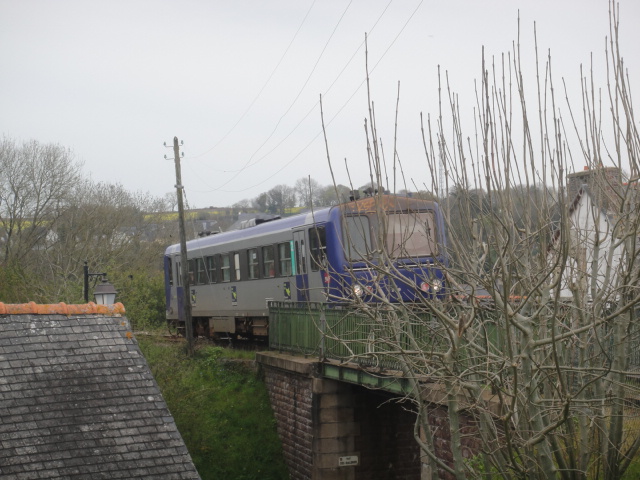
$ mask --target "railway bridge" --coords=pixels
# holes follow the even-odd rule
[[[371,322],[346,310],[326,309],[317,306],[271,303],[270,308],[270,351],[257,354],[257,360],[264,375],[290,473],[292,479],[352,480],[363,479],[431,479],[431,471],[414,438],[416,419],[415,407],[406,397],[411,388],[410,380],[403,376],[392,355],[385,355],[383,342],[372,338]],[[434,384],[425,389],[424,401],[429,404],[429,421],[434,432],[434,442],[439,458],[451,461],[447,410],[442,389]],[[470,459],[478,450],[477,437],[473,435],[474,428],[472,418],[462,428],[471,434],[463,438],[463,454]],[[448,478],[445,472],[439,472],[441,478]]]

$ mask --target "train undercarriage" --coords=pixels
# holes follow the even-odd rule
[[[194,337],[201,337],[218,340],[227,340],[246,339],[258,341],[268,339],[268,317],[264,316],[256,317],[193,317],[192,321]],[[170,327],[177,330],[178,335],[185,336],[185,328],[184,321],[180,320],[170,320]]]

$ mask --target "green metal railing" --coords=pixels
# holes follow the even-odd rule
[[[402,370],[402,357],[411,361],[423,359],[422,364],[431,363],[432,357],[444,354],[454,342],[446,335],[457,335],[454,329],[445,330],[429,311],[416,309],[391,310],[369,306],[364,310],[317,303],[270,302],[269,346],[273,350],[284,351],[307,356],[316,356],[321,360],[329,359],[353,363],[366,367],[375,367],[387,370]],[[504,349],[504,326],[491,308],[477,310],[473,321],[475,334],[473,351],[461,342],[456,355],[458,368],[475,368],[479,362],[486,362],[487,353],[498,353],[497,358]],[[629,370],[640,370],[640,328],[634,332],[630,347]],[[636,318],[640,318],[640,310],[636,310]],[[394,315],[404,315],[400,319]]]
[[[269,349],[289,352],[304,355],[320,355],[322,336],[321,317],[323,309],[322,304],[308,303],[269,302]]]
[[[320,360],[329,359],[355,363],[363,366],[394,370],[401,370],[401,357],[428,357],[444,353],[450,344],[450,339],[446,338],[444,329],[433,319],[431,314],[424,310],[402,310],[403,318],[396,317],[397,311],[369,308],[365,312],[349,308],[317,303],[309,304],[295,304],[283,302],[270,302],[270,318],[269,345],[272,350],[284,351],[307,356],[317,356]],[[495,323],[489,319],[485,323],[484,342],[492,349],[500,348]],[[462,350],[457,357],[466,354]]]

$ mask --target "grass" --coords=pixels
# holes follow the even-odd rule
[[[277,435],[275,421],[269,402],[266,388],[251,365],[255,353],[199,345],[193,358],[187,358],[184,343],[163,342],[159,337],[150,336],[138,338],[139,345],[146,358],[202,479],[267,480],[289,479],[283,459],[280,440]]]

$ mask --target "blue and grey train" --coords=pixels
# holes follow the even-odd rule
[[[203,237],[187,242],[187,264],[194,333],[200,336],[215,337],[266,337],[268,333],[268,302],[273,301],[297,303],[322,302],[335,306],[363,302],[390,301],[418,301],[422,298],[445,295],[445,285],[442,266],[447,264],[445,232],[443,218],[438,204],[432,201],[402,196],[377,194],[335,206],[258,224],[250,227]],[[183,260],[180,253],[180,244],[167,247],[164,259],[167,320],[184,328],[183,289],[180,272]],[[381,275],[382,270],[394,273]],[[384,262],[387,268],[377,268]]]

